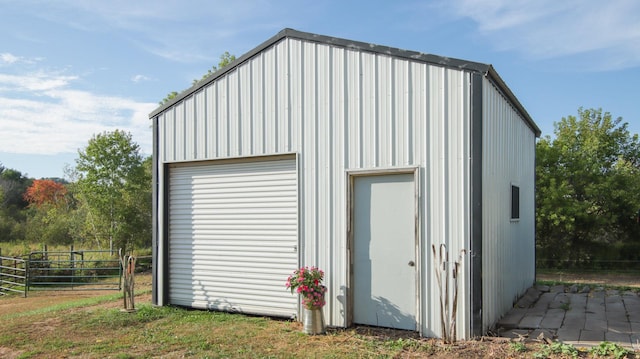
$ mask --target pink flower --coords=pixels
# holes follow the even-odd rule
[[[286,286],[293,294],[294,291],[300,295],[301,302],[306,308],[320,307],[325,305],[323,294],[328,290],[321,284],[324,276],[324,272],[315,266],[308,267],[304,266],[294,271],[287,279]]]

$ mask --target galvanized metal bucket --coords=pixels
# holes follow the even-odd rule
[[[303,332],[310,335],[325,334],[325,326],[322,308],[317,308],[311,309],[303,308]]]

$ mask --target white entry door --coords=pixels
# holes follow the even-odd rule
[[[416,330],[416,274],[415,193],[414,174],[394,174],[392,175],[360,176],[354,178],[353,239],[353,323],[410,330]]]

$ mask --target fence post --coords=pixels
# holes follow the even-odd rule
[[[70,261],[70,268],[71,282],[72,282],[71,286],[72,290],[74,286],[75,270],[75,264],[74,259],[75,261],[74,245],[71,245],[70,248],[70,257],[69,255]]]
[[[18,275],[18,261],[16,260],[13,261],[14,265],[14,268],[13,275],[16,276]]]
[[[25,281],[24,285],[25,285],[24,295],[25,299],[27,297],[27,293],[29,289],[30,279],[30,256],[31,258],[30,254],[29,256],[25,262],[24,264],[25,272],[25,276],[24,281]]]

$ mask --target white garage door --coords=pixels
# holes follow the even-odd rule
[[[297,313],[297,298],[285,289],[286,278],[297,268],[297,180],[295,159],[286,160],[217,164],[200,164],[174,165],[169,170],[169,303],[198,308],[268,315],[292,317]]]

